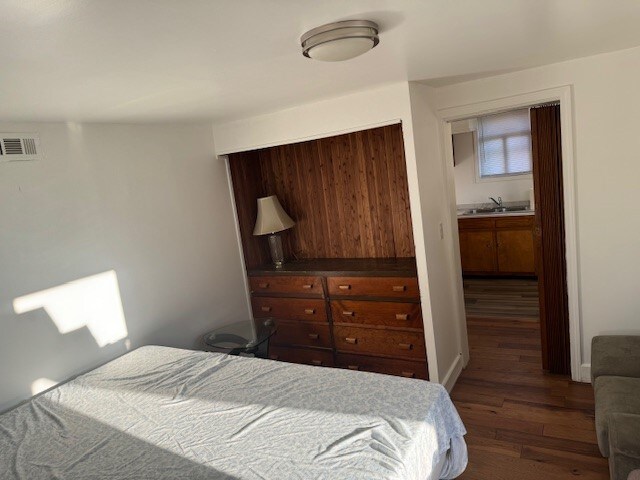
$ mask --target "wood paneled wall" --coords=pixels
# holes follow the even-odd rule
[[[253,237],[252,232],[257,212],[256,198],[276,194],[284,208],[296,222],[295,226],[283,234],[285,253],[291,258],[377,258],[414,257],[414,249],[401,124],[397,124],[333,137],[230,155],[229,159],[240,228],[247,267],[251,268],[270,261],[265,238]]]

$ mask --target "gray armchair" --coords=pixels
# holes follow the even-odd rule
[[[595,408],[596,430],[599,447],[602,455],[609,458],[610,477],[614,480],[627,480],[629,473],[635,469],[640,469],[640,336],[621,336],[598,336],[593,338],[591,368],[592,383],[595,393]]]

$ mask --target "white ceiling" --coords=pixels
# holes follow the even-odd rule
[[[389,82],[405,80],[424,80],[436,85],[495,72],[525,68],[640,45],[640,0],[145,0],[2,0],[2,15],[0,19],[0,120],[148,121],[212,119],[219,120],[249,116]],[[307,30],[330,21],[361,18],[376,21],[381,27],[381,45],[363,56],[343,63],[314,62],[301,56],[298,37]]]

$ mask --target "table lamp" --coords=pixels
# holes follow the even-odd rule
[[[278,233],[292,227],[295,223],[283,209],[276,195],[269,196],[257,199],[258,213],[253,235],[268,235],[268,239],[272,260],[277,268],[282,268],[284,261],[284,255],[281,238]]]

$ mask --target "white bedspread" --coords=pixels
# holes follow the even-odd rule
[[[409,479],[454,478],[466,467],[467,455],[463,437],[466,431],[448,395],[442,386],[424,381],[345,370],[304,366],[265,360],[150,346],[141,348],[77,378],[0,416],[0,479],[141,479],[192,478],[258,480],[321,479],[342,480]],[[442,472],[433,471],[445,458]]]

